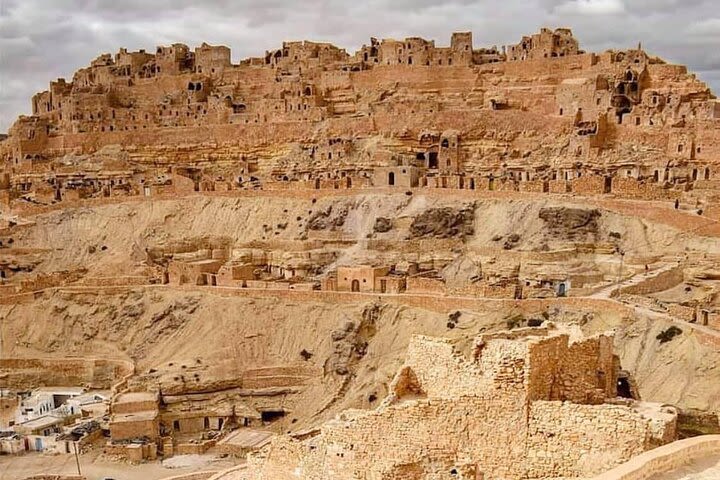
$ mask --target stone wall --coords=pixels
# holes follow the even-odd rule
[[[628,294],[645,295],[666,290],[671,288],[681,283],[684,279],[684,271],[683,266],[677,266],[648,279],[627,287],[623,287],[613,292],[614,296],[622,294]]]
[[[568,402],[557,402],[537,401],[532,403],[529,422],[527,478],[584,477],[605,471],[608,465],[612,465],[641,453],[650,447],[650,437],[647,421],[626,407],[614,405],[581,405]]]
[[[640,181],[634,178],[627,178],[619,177],[612,180],[612,192],[618,196],[626,198],[633,198],[647,200],[665,200],[670,201],[681,197],[682,192],[679,190],[664,188],[662,184],[654,183],[647,181]]]
[[[412,276],[407,278],[406,285],[406,290],[408,293],[419,294],[433,294],[442,295],[446,294],[446,287],[444,282],[442,279],[429,277]]]

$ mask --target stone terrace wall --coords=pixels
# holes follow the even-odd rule
[[[381,297],[388,303],[421,308],[444,313],[461,309],[476,310],[494,310],[514,308],[526,315],[539,313],[552,307],[560,307],[581,311],[605,311],[628,317],[633,315],[633,310],[627,306],[616,301],[599,298],[581,298],[573,297],[517,300],[461,297],[446,297],[418,294],[388,294]],[[303,302],[324,302],[336,304],[343,304],[377,300],[379,293],[349,292],[251,289],[189,286],[188,285],[171,287],[161,285],[142,287],[85,287],[69,286],[29,294],[15,295],[8,298],[0,298],[0,304],[11,304],[31,301],[38,297],[58,290],[68,294],[73,293],[103,295],[119,294],[144,288],[151,289],[170,289],[174,291],[203,291],[210,294],[226,297],[267,298],[286,299]]]
[[[684,279],[683,269],[680,265],[649,279],[630,286],[621,288],[615,291],[612,295],[627,294],[631,294],[644,295],[666,290],[680,284]]]

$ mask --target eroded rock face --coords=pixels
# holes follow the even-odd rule
[[[384,233],[388,232],[393,228],[393,224],[391,219],[383,217],[378,217],[375,222],[373,229],[374,232],[379,233]]]
[[[587,209],[564,207],[549,207],[543,208],[539,211],[539,217],[544,220],[551,234],[566,237],[570,239],[576,239],[589,236],[597,236],[599,228],[598,223],[601,213],[596,209]]]
[[[308,222],[308,228],[311,230],[321,230],[332,229],[343,226],[349,211],[346,205],[338,208],[334,208],[330,205],[323,210],[313,213]]]
[[[374,336],[376,332],[376,323],[380,316],[382,308],[379,304],[369,304],[363,310],[360,322],[347,321],[342,327],[333,331],[331,335],[333,346],[333,353],[328,359],[325,365],[326,373],[332,372],[338,375],[346,375],[350,373],[354,366],[367,352],[369,342]]]
[[[447,238],[458,237],[463,238],[474,234],[474,218],[475,204],[461,209],[456,209],[448,207],[428,209],[414,219],[410,227],[410,234],[412,238]]]

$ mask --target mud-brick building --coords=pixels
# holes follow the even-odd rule
[[[376,267],[365,265],[360,266],[352,266],[338,267],[337,272],[337,291],[364,292],[376,292],[380,291],[381,285],[380,279],[387,276],[392,268],[386,266]]]

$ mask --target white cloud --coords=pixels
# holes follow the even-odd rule
[[[596,15],[608,15],[617,14],[625,12],[625,6],[622,0],[569,0],[555,7],[556,12],[561,14]]]
[[[716,18],[709,18],[701,20],[690,25],[687,29],[688,34],[692,35],[705,36],[709,36],[713,37],[720,38],[720,18],[714,17]]]

